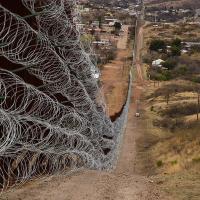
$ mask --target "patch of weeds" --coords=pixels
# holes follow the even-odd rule
[[[157,167],[162,167],[164,164],[162,160],[158,160],[156,164],[157,164]]]
[[[178,163],[177,160],[173,160],[172,162],[171,160],[171,165],[176,165]]]

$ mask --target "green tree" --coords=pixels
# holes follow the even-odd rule
[[[166,45],[165,41],[161,40],[159,40],[155,39],[157,40],[152,40],[150,44],[149,49],[152,51],[157,51],[161,49],[164,50],[166,50]]]
[[[102,16],[98,16],[99,26],[99,28],[102,28]]]
[[[114,24],[115,32],[119,32],[121,30],[122,26],[120,22],[115,22]]]

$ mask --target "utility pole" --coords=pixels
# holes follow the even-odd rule
[[[155,17],[155,23],[157,23],[157,11],[156,10],[154,15]]]
[[[135,30],[135,35],[134,48],[133,59],[133,63],[135,63],[136,59],[136,54],[135,50],[137,49],[136,42],[138,38],[137,38],[139,27],[140,27],[142,22],[143,22],[144,18],[145,9],[144,5],[143,0],[141,0],[140,3],[142,7],[140,13],[141,14],[137,13],[136,19]],[[138,2],[139,4],[139,1]]]
[[[198,90],[198,94],[197,107],[197,122],[199,120],[199,116],[200,108],[200,92]]]

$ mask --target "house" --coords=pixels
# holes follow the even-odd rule
[[[117,19],[109,18],[105,18],[105,22],[108,24],[113,23],[113,24],[117,21],[119,20]]]
[[[115,24],[115,22],[109,22],[109,25],[108,23],[109,27],[113,27]]]
[[[91,23],[91,27],[95,28],[99,27],[100,23],[99,21],[94,21]]]
[[[171,53],[171,46],[169,44],[167,47],[167,53]]]
[[[162,67],[162,63],[165,61],[161,59],[156,59],[158,60],[155,60],[152,62],[152,66],[155,67]]]
[[[197,46],[199,47],[200,46],[200,42],[182,42],[182,44],[186,50],[191,50],[192,47]]]
[[[200,9],[196,9],[195,16],[195,20],[196,22],[200,22]]]
[[[189,52],[189,51],[185,49],[184,49],[180,51],[182,52],[180,53],[185,54]]]
[[[106,47],[111,46],[111,42],[109,40],[105,39],[101,39],[100,41],[96,41],[92,42],[94,46],[95,45],[102,46]]]

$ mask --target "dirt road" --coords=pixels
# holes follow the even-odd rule
[[[39,181],[30,183],[4,196],[3,199],[14,200],[85,200],[151,200],[162,199],[156,190],[154,185],[151,180],[144,176],[137,174],[136,169],[137,165],[136,156],[137,153],[136,148],[137,139],[140,137],[141,131],[138,127],[138,119],[135,118],[136,104],[136,100],[140,99],[140,95],[143,89],[141,85],[142,77],[142,72],[140,62],[138,59],[137,68],[138,75],[132,86],[132,93],[130,109],[128,117],[128,121],[121,152],[117,167],[113,172],[90,171],[80,172],[70,176],[60,178],[56,177],[48,181]],[[144,30],[141,27],[140,32],[140,36],[138,40],[139,49],[142,43],[140,40]]]

